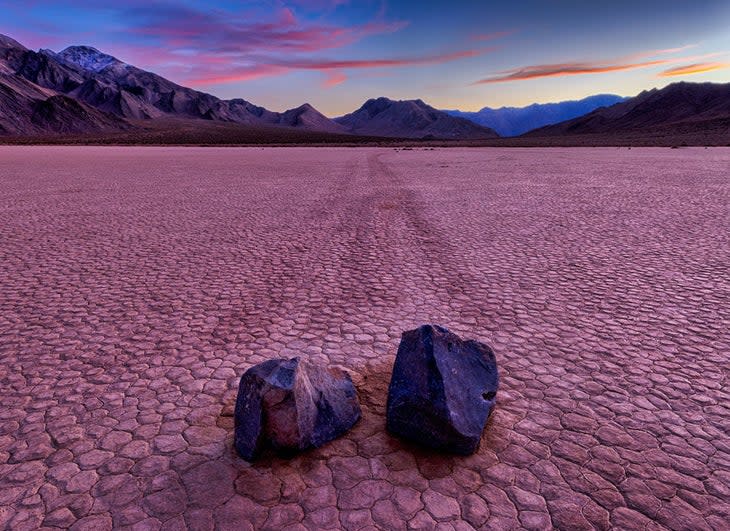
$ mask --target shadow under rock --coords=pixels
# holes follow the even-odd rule
[[[234,412],[234,402],[225,405],[218,419],[218,426],[228,428],[232,434],[228,437],[228,453],[237,465],[241,474],[251,471],[264,474],[285,466],[307,469],[306,463],[341,457],[360,456],[367,459],[378,457],[391,457],[384,459],[389,466],[400,467],[393,459],[399,456],[410,462],[415,461],[421,474],[427,479],[442,477],[452,468],[454,463],[470,459],[486,450],[495,450],[506,435],[504,428],[498,420],[500,406],[504,406],[504,400],[498,400],[496,409],[487,422],[479,449],[473,456],[440,453],[430,448],[391,435],[386,429],[386,406],[392,368],[392,361],[383,362],[375,361],[359,367],[360,371],[349,371],[358,393],[363,416],[348,433],[320,447],[289,455],[278,453],[267,447],[255,462],[249,463],[240,457],[233,446]]]

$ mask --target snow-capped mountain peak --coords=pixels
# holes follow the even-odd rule
[[[104,53],[92,47],[86,46],[71,46],[56,54],[63,60],[78,66],[86,70],[96,72],[100,72],[106,68],[114,64],[121,64],[121,61],[110,55]]]

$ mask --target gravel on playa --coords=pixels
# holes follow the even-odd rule
[[[70,528],[80,529],[406,529],[725,529],[730,516],[730,206],[730,149],[600,149],[184,148],[0,147],[0,529]],[[401,332],[431,321],[494,346],[502,376],[498,404],[477,453],[471,457],[441,456],[394,439],[385,432],[384,414],[389,375]],[[288,460],[269,455],[250,466],[232,450],[232,413],[239,376],[251,365],[276,356],[296,355],[351,371],[363,404],[363,419],[346,437]]]

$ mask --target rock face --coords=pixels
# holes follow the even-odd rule
[[[128,129],[128,124],[124,120],[107,114],[63,95],[56,94],[52,91],[33,84],[22,77],[4,73],[0,62],[0,135],[24,135],[63,134],[86,133]]]
[[[83,79],[79,72],[55,61],[44,54],[32,52],[10,38],[0,35],[0,135],[14,135],[27,136],[51,134],[70,134],[122,130],[128,129],[131,125],[121,118],[111,115],[84,103],[60,93],[75,88]]]
[[[387,429],[395,435],[444,451],[467,455],[477,450],[484,427],[495,405],[498,386],[498,373],[495,355],[488,345],[472,340],[465,341],[441,326],[425,325],[414,330],[403,333],[397,354],[390,383],[387,406]]]
[[[235,411],[235,448],[244,459],[251,461],[255,459],[267,443],[280,452],[289,453],[320,446],[344,434],[359,420],[361,413],[356,391],[349,375],[338,369],[320,367],[297,358],[266,361],[251,368],[241,377]]]

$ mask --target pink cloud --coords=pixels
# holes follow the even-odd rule
[[[502,31],[483,34],[478,34],[472,35],[471,40],[476,41],[488,41],[495,40],[506,37],[515,33],[515,30],[511,30],[507,31]]]
[[[302,69],[322,70],[356,68],[375,68],[435,64],[444,63],[460,59],[478,56],[493,50],[493,48],[487,48],[485,49],[471,49],[448,53],[402,58],[389,58],[337,60],[299,59],[279,61],[277,64],[287,66],[291,68]]]
[[[171,48],[185,48],[225,54],[249,54],[311,52],[339,48],[356,42],[368,36],[398,31],[408,24],[404,21],[384,21],[379,18],[359,25],[346,26],[317,22],[300,21],[290,8],[282,8],[269,20],[256,20],[251,14],[233,14],[225,12],[200,12],[183,8],[161,12],[157,8],[147,16],[140,16],[141,20],[130,29],[132,33],[158,39],[163,46]]]
[[[317,70],[328,76],[324,86],[332,87],[345,81],[341,70],[347,69],[365,69],[402,67],[433,64],[440,64],[466,58],[482,55],[493,50],[494,48],[464,50],[447,53],[411,57],[391,58],[357,59],[319,59],[297,58],[288,59],[262,58],[257,59],[258,64],[269,60],[270,71],[265,69],[260,72],[270,72],[270,75],[275,75],[287,70]],[[187,80],[190,85],[206,85],[253,79],[251,66],[245,66],[238,69],[233,65],[225,76],[203,77]]]
[[[364,68],[368,66],[366,61],[347,61],[314,67],[307,63],[307,58],[314,56],[319,52],[338,50],[370,37],[396,32],[407,26],[407,20],[387,20],[382,5],[373,14],[372,18],[356,24],[340,24],[329,21],[320,13],[347,3],[342,0],[317,0],[313,3],[302,0],[283,4],[273,12],[249,11],[254,7],[240,8],[230,11],[210,9],[200,10],[188,7],[139,2],[124,8],[124,16],[128,26],[127,32],[133,36],[121,50],[118,46],[113,50],[121,59],[160,73],[186,84],[197,86],[244,81],[267,76],[276,76],[295,69],[321,70],[326,73],[325,86],[334,86],[345,81],[345,74],[328,72],[346,64],[348,68]],[[389,66],[388,61],[380,60],[374,66]],[[315,18],[310,13],[321,5],[321,9]],[[310,16],[298,16],[300,8]]]
[[[279,22],[284,26],[296,26],[298,22],[292,10],[288,8],[282,8],[279,14]]]
[[[301,7],[314,10],[334,9],[340,6],[349,4],[349,0],[290,0],[289,3]]]
[[[333,71],[327,73],[327,77],[323,83],[324,88],[330,88],[338,85],[343,83],[347,80],[347,76],[343,72],[339,71]]]
[[[193,87],[203,85],[212,85],[254,80],[259,78],[280,75],[287,72],[289,68],[273,65],[254,65],[237,69],[228,73],[212,74],[208,77],[188,80],[186,83]]]

